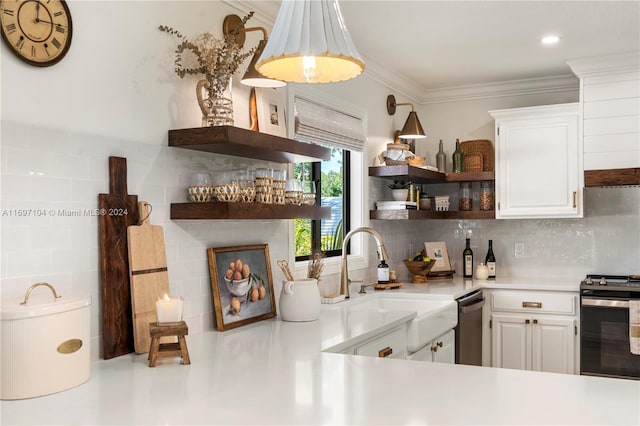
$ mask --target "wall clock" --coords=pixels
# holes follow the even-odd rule
[[[54,65],[64,57],[70,47],[72,36],[72,19],[68,6],[64,0],[0,0],[0,21],[2,38],[12,52],[22,60],[31,65],[42,67]]]

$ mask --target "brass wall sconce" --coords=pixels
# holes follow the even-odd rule
[[[413,104],[408,102],[404,103],[397,103],[395,97],[392,95],[388,95],[386,103],[387,111],[389,115],[394,115],[396,111],[396,107],[407,105],[411,106],[411,111],[400,133],[399,138],[406,139],[417,139],[426,138],[426,135],[419,120]]]
[[[236,42],[242,48],[246,40],[246,33],[253,31],[262,31],[263,37],[259,42],[256,50],[243,77],[240,82],[247,86],[269,88],[282,87],[287,84],[283,81],[269,78],[260,73],[255,66],[266,45],[268,38],[266,29],[262,27],[257,27],[245,28],[241,18],[237,15],[234,14],[226,16],[223,22],[223,35],[235,34]]]

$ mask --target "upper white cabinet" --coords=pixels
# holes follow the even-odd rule
[[[584,143],[584,170],[602,170],[640,167],[640,55],[633,53],[619,55],[581,59],[567,62],[572,70],[580,79],[580,104],[582,111],[582,119]]]
[[[582,217],[583,164],[582,159],[582,145],[579,136],[579,103],[554,105],[489,111],[495,120],[496,160],[495,173],[496,219],[519,218],[573,218]]]

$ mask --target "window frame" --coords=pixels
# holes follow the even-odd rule
[[[293,138],[295,134],[294,99],[296,95],[327,106],[344,113],[349,114],[362,120],[364,128],[368,129],[366,109],[358,107],[328,93],[319,91],[308,85],[293,87],[289,84],[286,88],[287,94],[287,134]],[[350,151],[350,185],[348,189],[350,197],[350,224],[352,229],[364,226],[368,223],[368,210],[365,202],[368,198],[369,186],[365,184],[365,170],[364,160],[367,156],[367,147],[366,142],[363,151]],[[361,234],[355,234],[349,243],[349,251],[348,259],[350,271],[363,270],[369,268],[369,246]],[[294,274],[300,277],[306,277],[309,261],[295,261],[295,234],[294,221],[290,219],[288,228],[290,242],[288,252],[289,263],[292,267]],[[323,276],[331,275],[340,273],[342,262],[341,257],[333,257],[325,260],[324,265]],[[353,192],[352,188],[360,188],[361,190]],[[288,172],[293,173],[293,164]]]
[[[346,149],[342,149],[343,184],[342,188],[343,208],[342,216],[343,226],[343,235],[345,235],[350,231],[351,219],[351,182],[350,178],[351,174],[351,151]],[[311,254],[300,256],[295,255],[295,240],[294,243],[294,257],[296,262],[306,261],[310,260],[313,253],[321,250],[322,229],[321,231],[322,219],[311,219],[311,230],[312,234],[311,241]],[[316,206],[319,206],[322,195],[321,162],[310,162],[311,166],[311,178],[316,184]],[[339,249],[337,250],[323,251],[327,259],[341,256],[343,250]]]

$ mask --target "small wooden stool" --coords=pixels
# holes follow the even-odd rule
[[[160,325],[156,322],[149,323],[150,336],[151,338],[149,356],[149,367],[155,367],[156,363],[158,357],[178,356],[182,356],[182,363],[186,365],[190,364],[190,360],[185,337],[188,333],[188,328],[184,320],[177,323],[165,324]],[[160,343],[160,337],[174,336],[178,338],[178,343]]]

